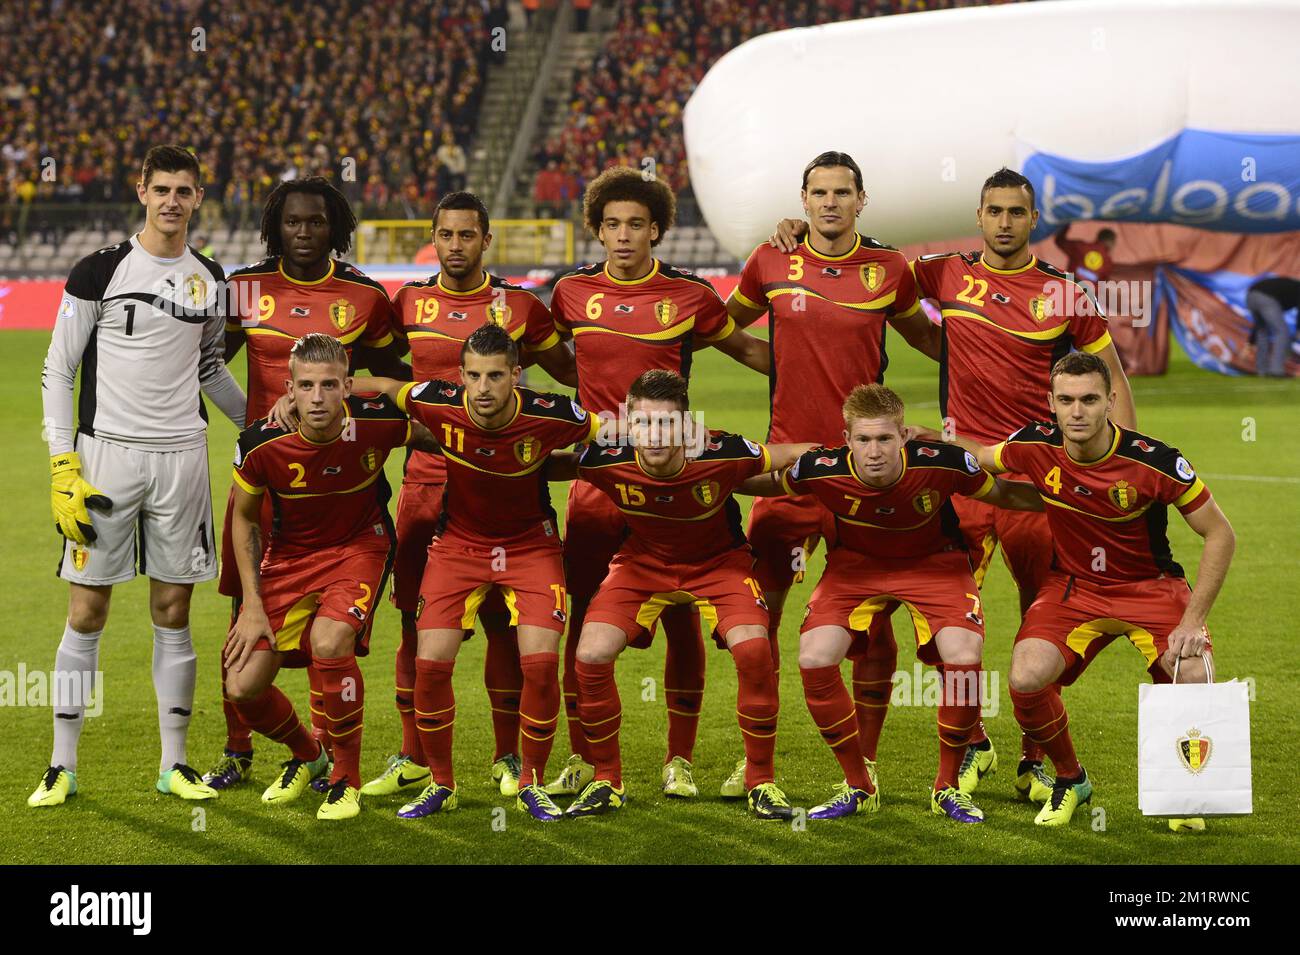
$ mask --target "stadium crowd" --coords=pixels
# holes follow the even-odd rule
[[[255,219],[267,194],[281,180],[336,172],[344,156],[356,159],[356,181],[339,183],[351,200],[381,209],[405,203],[425,211],[444,193],[464,184],[466,146],[474,133],[489,63],[505,54],[490,50],[491,30],[506,23],[506,0],[414,0],[377,4],[353,0],[250,0],[236,4],[183,0],[72,3],[64,0],[17,0],[0,7],[0,204],[45,201],[75,203],[132,201],[141,155],[150,143],[174,140],[191,145],[203,165],[207,194],[224,205],[230,226]],[[55,175],[43,174],[45,157],[56,159]]]

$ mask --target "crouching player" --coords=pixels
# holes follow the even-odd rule
[[[970,738],[980,722],[980,674],[984,632],[979,591],[950,498],[962,494],[999,507],[1034,511],[1042,508],[1032,485],[995,479],[958,447],[908,438],[902,401],[886,386],[874,384],[855,387],[843,404],[845,447],[810,450],[779,478],[780,488],[767,476],[749,482],[744,491],[814,495],[833,515],[835,532],[825,570],[811,598],[801,629],[799,661],[809,712],[845,772],[845,781],[828,802],[809,811],[809,818],[829,819],[878,810],[879,799],[862,756],[853,702],[839,673],[842,659],[865,652],[866,632],[877,614],[901,602],[913,617],[919,660],[940,667],[944,682],[937,716],[940,754],[931,801],[932,812],[963,823],[982,823],[984,814],[959,787],[958,775]]]
[[[438,436],[448,471],[439,529],[430,548],[418,601],[414,701],[417,728],[432,779],[423,792],[398,812],[401,818],[419,818],[457,808],[458,799],[452,764],[452,735],[457,706],[451,680],[458,651],[490,591],[499,589],[509,613],[509,626],[517,626],[523,686],[520,698],[521,769],[516,807],[545,822],[563,816],[541,785],[561,706],[557,654],[565,619],[565,581],[559,532],[542,471],[551,451],[595,438],[601,422],[566,396],[520,389],[519,347],[507,330],[491,321],[475,330],[461,346],[460,386],[441,379],[410,384],[390,379],[357,379],[357,387],[382,391]]]
[[[1212,654],[1206,619],[1225,578],[1235,546],[1234,530],[1186,459],[1174,447],[1110,422],[1117,398],[1107,364],[1095,355],[1079,352],[1062,357],[1052,369],[1049,399],[1056,423],[1032,423],[992,448],[958,439],[990,471],[1028,474],[1045,503],[1055,551],[1053,570],[1024,617],[1014,645],[1009,683],[1015,716],[1025,733],[1041,745],[1054,764],[1056,779],[1035,822],[1047,826],[1067,825],[1077,807],[1091,799],[1092,785],[1075,752],[1059,688],[1071,685],[1104,647],[1122,635],[1142,653],[1154,682],[1171,682],[1178,663],[1180,682],[1212,680]],[[1173,559],[1166,534],[1168,505],[1173,505],[1205,543],[1195,591],[1190,590],[1182,568]],[[1186,820],[1193,829],[1204,826],[1199,820]]]
[[[632,441],[628,446],[589,445],[576,464],[576,475],[609,496],[626,519],[631,532],[611,562],[609,572],[588,609],[577,649],[578,710],[595,766],[595,776],[564,813],[572,817],[593,816],[621,808],[625,801],[619,746],[621,706],[614,678],[615,659],[631,641],[643,646],[666,607],[693,604],[731,652],[738,676],[737,714],[746,752],[745,786],[751,811],[762,820],[791,818],[794,810],[775,782],[773,765],[778,709],[775,667],[767,635],[768,611],[754,574],[752,553],[741,528],[739,508],[731,494],[744,480],[787,465],[811,445],[759,445],[733,434],[697,430],[689,420],[687,380],[672,371],[656,369],[641,374],[627,395]],[[549,474],[556,481],[575,477],[556,461]],[[699,443],[698,453],[688,454],[687,443]]]
[[[235,461],[232,532],[243,595],[242,609],[224,647],[223,662],[228,669],[226,689],[245,725],[292,750],[278,779],[263,794],[264,803],[284,803],[297,799],[330,764],[325,749],[299,720],[288,697],[272,684],[281,667],[314,665],[322,677],[327,728],[335,762],[326,798],[317,812],[317,819],[340,820],[358,815],[364,686],[356,656],[366,654],[372,617],[386,583],[394,539],[386,504],[390,493],[382,470],[388,452],[407,443],[428,451],[436,446],[427,431],[411,423],[388,399],[352,396],[346,348],[329,334],[312,333],[298,340],[290,353],[288,386],[301,425],[290,433],[262,418],[240,434]],[[260,498],[269,492],[277,520],[264,558],[259,530]]]

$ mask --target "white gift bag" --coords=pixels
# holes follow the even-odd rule
[[[1252,792],[1248,686],[1235,680],[1224,683],[1139,684],[1138,761],[1139,806],[1143,815],[1185,817],[1225,814],[1248,814],[1252,812]]]

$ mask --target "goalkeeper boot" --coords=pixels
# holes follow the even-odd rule
[[[699,790],[693,780],[693,768],[691,763],[682,757],[674,757],[663,768],[662,774],[663,792],[666,796],[674,798],[693,798],[698,796]]]
[[[360,814],[360,793],[356,787],[349,785],[349,780],[345,777],[329,787],[326,799],[319,807],[317,813],[317,820],[333,821],[353,818]]]
[[[290,759],[281,764],[282,772],[277,780],[265,790],[261,798],[264,803],[277,804],[292,802],[302,796],[312,780],[325,776],[330,772],[330,761],[323,747],[320,753],[313,761]]]
[[[247,780],[250,774],[253,757],[253,750],[239,752],[225,749],[221,758],[202,778],[204,782],[213,789],[219,791],[231,788]]]
[[[996,772],[997,762],[997,755],[991,741],[987,739],[981,743],[967,746],[958,774],[958,788],[968,795],[973,795],[983,778]]]
[[[62,766],[51,766],[45,772],[35,791],[28,798],[27,803],[29,807],[37,808],[55,806],[64,803],[69,796],[74,795],[77,791],[76,775]]]
[[[202,800],[218,798],[219,794],[217,790],[209,786],[195,770],[185,764],[175,763],[171,769],[161,773],[156,783],[156,789],[163,794],[174,794],[185,800]]]
[[[362,786],[359,793],[363,796],[386,796],[393,795],[418,785],[427,785],[430,780],[430,774],[427,768],[414,763],[412,757],[400,753],[388,758],[385,770],[381,775]]]
[[[626,792],[624,787],[615,787],[609,780],[596,780],[588,784],[576,800],[568,806],[563,815],[570,818],[581,818],[600,815],[619,810],[626,804]]]
[[[573,754],[568,759],[559,777],[544,788],[548,795],[576,795],[584,791],[594,779],[595,773],[595,766],[585,761],[579,754]]]
[[[1046,772],[1041,761],[1021,759],[1017,769],[1017,779],[1015,783],[1016,800],[1024,802],[1045,803],[1049,799],[1054,781]]]
[[[397,817],[405,819],[420,819],[439,812],[448,812],[458,808],[458,798],[456,790],[432,781],[416,799],[406,804],[397,812]]]
[[[956,822],[970,824],[983,823],[985,819],[983,812],[972,801],[970,795],[955,787],[949,786],[941,790],[932,792],[931,807],[934,815],[945,815]]]
[[[491,769],[492,780],[498,784],[499,792],[504,796],[516,796],[520,793],[519,783],[522,766],[519,757],[512,753],[501,757],[494,762]]]
[[[558,821],[563,818],[563,813],[541,786],[535,783],[517,791],[516,807],[519,811],[526,812],[535,819],[546,822]]]
[[[767,782],[756,786],[748,792],[748,807],[757,818],[767,820],[785,820],[794,818],[794,811],[783,791],[773,782]]]
[[[732,772],[723,782],[720,787],[720,796],[724,799],[738,799],[745,798],[747,791],[744,783],[747,761],[742,757],[736,764]]]
[[[835,795],[828,801],[810,810],[808,814],[808,819],[835,819],[861,813],[870,813],[879,811],[879,797],[878,792],[867,793],[865,790],[853,788],[846,783],[839,783],[834,787]]]
[[[1036,817],[1035,824],[1045,826],[1065,826],[1070,822],[1075,811],[1081,805],[1090,802],[1093,789],[1085,770],[1081,766],[1079,775],[1071,780],[1057,776],[1048,799]]]

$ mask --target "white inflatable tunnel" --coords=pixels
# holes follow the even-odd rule
[[[801,214],[799,191],[802,169],[811,158],[828,149],[847,151],[861,166],[869,199],[860,228],[893,245],[972,234],[980,183],[1003,164],[1024,172],[1035,183],[1042,215],[1035,239],[1076,218],[1173,222],[1238,233],[1300,230],[1300,0],[1070,0],[926,12],[851,21],[761,35],[729,52],[709,71],[685,108],[684,123],[690,178],[709,226],[727,251],[743,259],[782,216]]]

